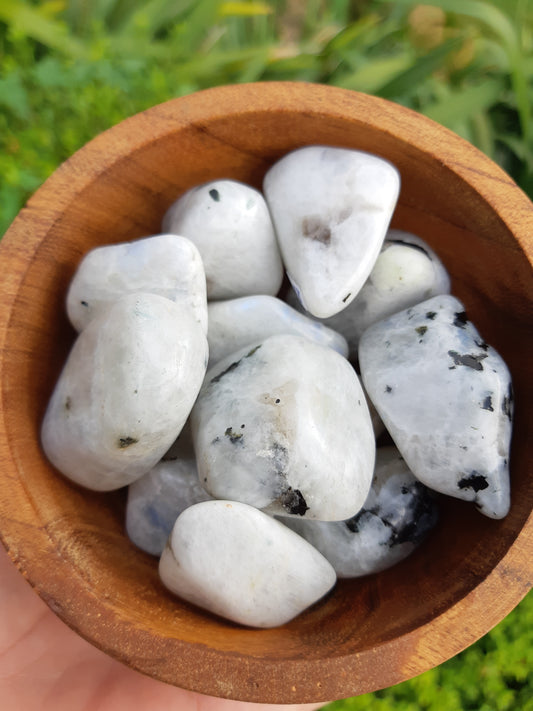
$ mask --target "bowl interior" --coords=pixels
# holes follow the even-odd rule
[[[98,138],[73,157],[37,192],[12,226],[2,246],[3,271],[10,274],[3,288],[2,333],[3,470],[0,479],[1,534],[8,549],[40,594],[67,623],[99,647],[142,672],[177,685],[213,695],[253,701],[279,703],[330,700],[382,688],[424,671],[466,647],[504,617],[527,591],[530,582],[524,562],[531,535],[532,482],[528,475],[531,386],[529,381],[531,274],[524,236],[532,218],[528,200],[498,168],[463,141],[422,117],[386,102],[350,92],[307,85],[263,84],[212,90],[164,104],[128,120]],[[499,351],[511,370],[516,396],[515,428],[512,449],[512,509],[503,521],[488,520],[467,503],[443,499],[441,522],[425,544],[409,559],[386,572],[363,579],[339,582],[330,596],[282,628],[251,631],[209,615],[171,596],[157,579],[157,560],[134,548],[124,534],[125,491],[102,495],[82,490],[57,474],[44,458],[39,443],[40,424],[55,381],[75,336],[63,312],[67,286],[82,255],[93,247],[159,233],[161,218],[169,204],[188,188],[212,179],[230,177],[260,187],[265,170],[277,159],[294,148],[313,143],[364,149],[390,159],[401,171],[402,189],[392,226],[416,232],[436,250],[452,276],[452,292],[461,299],[484,338]]]

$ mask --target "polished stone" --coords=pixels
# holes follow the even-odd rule
[[[375,443],[370,416],[358,377],[348,361],[331,349],[294,335],[277,335],[251,345],[224,359],[209,370],[191,416],[192,429],[201,483],[212,496],[245,502],[272,513],[283,513],[323,520],[342,520],[354,515],[362,506],[369,490],[374,466]]]
[[[129,486],[126,510],[126,531],[131,541],[141,549],[153,555],[161,555],[174,524],[179,514],[192,505],[212,498],[201,486],[198,479],[195,455],[191,444],[181,443],[182,435],[163,459],[148,472]]]
[[[512,410],[512,386],[508,368],[496,351],[485,342],[467,316],[463,304],[452,296],[442,294],[372,325],[363,334],[359,348],[359,360],[363,382],[368,393],[408,466],[419,480],[439,492],[474,502],[481,512],[492,518],[502,518],[508,513],[510,502],[509,463]]]
[[[310,521],[284,517],[278,519],[307,540],[329,560],[340,578],[358,577],[382,571],[396,564],[407,557],[417,548],[437,522],[438,512],[435,496],[412,475],[396,447],[377,448],[375,471],[370,492],[361,511],[353,517],[343,522]]]
[[[260,628],[271,628],[287,623],[325,595],[335,585],[336,577],[333,568],[324,557],[302,538],[271,517],[246,504],[227,501],[209,501],[190,507],[179,516],[160,561],[159,571],[163,583],[174,593],[192,603],[240,624]]]
[[[283,268],[270,214],[261,193],[249,186],[230,180],[218,180],[191,189],[179,198],[168,210],[163,219],[162,227],[163,231],[187,236],[197,247],[203,259],[207,282],[207,295],[209,300],[229,299],[254,294],[276,294],[280,288],[283,276]]]
[[[359,293],[347,307],[328,319],[321,319],[321,323],[344,335],[349,345],[349,359],[356,359],[359,340],[364,330],[373,323],[390,315],[440,294],[450,293],[450,279],[444,266],[436,253],[418,236],[395,229],[390,229],[373,269]],[[286,300],[295,308],[302,308],[294,292],[290,292]]]
[[[104,246],[92,250],[84,256],[71,282],[67,296],[67,313],[74,328],[80,331],[104,308],[124,295],[136,293],[153,293],[190,307],[196,319],[205,331],[207,330],[207,308],[205,274],[200,254],[194,244],[185,238],[177,235],[163,234],[125,243]]]
[[[100,312],[78,336],[53,392],[42,424],[42,444],[47,457],[56,468],[73,481],[90,489],[106,491],[128,485],[150,470],[162,457],[179,434],[189,414],[201,386],[208,358],[207,341],[202,328],[195,319],[190,308],[154,294],[134,294],[123,297]]]
[[[264,180],[264,193],[271,212],[284,262],[289,278],[305,309],[313,315],[321,318],[329,317],[342,310],[354,299],[372,270],[381,248],[398,196],[400,184],[399,173],[393,165],[378,156],[354,150],[321,146],[309,146],[289,153],[276,163],[267,173]]]
[[[301,335],[316,343],[330,347],[346,357],[348,353],[348,347],[344,337],[313,319],[306,317],[279,299],[266,295],[256,295],[233,300],[209,303],[208,316],[209,321],[208,334],[210,365],[213,365],[226,356],[253,342],[258,342],[272,335],[285,334]]]

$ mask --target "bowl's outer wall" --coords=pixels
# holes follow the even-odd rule
[[[504,172],[465,141],[420,115],[386,101],[353,92],[309,84],[265,83],[213,89],[169,102],[126,120],[93,140],[56,171],[19,214],[0,246],[3,282],[0,315],[1,373],[0,534],[11,556],[33,586],[63,620],[92,643],[141,672],[179,686],[216,696],[259,702],[292,703],[332,700],[383,688],[427,670],[468,646],[503,618],[531,588],[533,479],[530,475],[531,387],[530,383],[533,205]],[[163,212],[182,191],[211,179],[230,177],[260,187],[265,170],[277,159],[296,147],[312,144],[337,145],[370,151],[391,160],[400,170],[403,188],[392,225],[418,233],[433,246],[452,274],[452,288],[487,341],[499,351],[510,367],[517,396],[512,454],[512,508],[503,521],[487,520],[469,505],[452,499],[445,501],[440,525],[424,546],[398,567],[366,579],[340,582],[329,597],[283,627],[270,630],[246,630],[193,608],[170,595],[158,581],[156,560],[136,549],[124,535],[124,491],[102,495],[82,490],[59,476],[46,461],[39,445],[40,423],[55,381],[75,336],[64,315],[65,290],[81,256],[92,247],[158,233]]]

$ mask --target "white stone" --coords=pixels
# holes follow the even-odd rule
[[[395,447],[377,448],[376,457],[376,466],[370,492],[361,511],[349,520],[340,522],[309,521],[286,517],[279,520],[307,540],[329,560],[340,578],[358,577],[384,570],[403,560],[415,550],[434,526],[438,517],[436,501],[427,488],[414,477]]]
[[[345,357],[348,353],[348,347],[344,337],[327,327],[293,309],[281,300],[269,295],[257,295],[232,300],[210,303],[208,307],[208,335],[210,366],[232,353],[253,342],[258,342],[269,336],[279,334],[289,334],[300,335],[319,344],[332,348]]]
[[[302,538],[269,516],[245,504],[227,501],[209,501],[192,506],[179,516],[160,561],[159,571],[163,583],[173,592],[189,602],[243,625],[262,628],[270,628],[285,624],[321,598],[332,588],[336,581],[335,572],[325,558]]]
[[[191,422],[200,479],[203,487],[214,497],[241,501],[273,513],[286,513],[324,520],[342,520],[354,515],[362,506],[369,490],[374,466],[375,444],[369,412],[357,375],[348,361],[331,349],[294,335],[276,335],[229,356],[210,369],[191,415]]]
[[[129,242],[100,247],[88,252],[82,260],[71,282],[67,297],[67,313],[74,328],[80,331],[104,308],[124,295],[135,293],[153,293],[189,306],[203,329],[207,331],[207,308],[205,274],[199,251],[192,242],[183,237],[171,234],[162,234]]]
[[[198,479],[195,455],[191,444],[181,444],[181,434],[177,441],[158,464],[148,472],[129,486],[126,510],[126,532],[131,541],[144,551],[157,556],[161,555],[178,515],[184,510],[192,505],[212,498],[201,486]]]
[[[252,187],[230,180],[218,180],[191,189],[174,202],[165,215],[162,223],[164,231],[184,235],[194,242],[202,255],[207,281],[207,295],[209,300],[227,299],[254,294],[277,294],[283,278],[283,267],[270,215],[263,196]]]
[[[161,458],[181,431],[201,386],[208,358],[206,336],[189,308],[154,294],[135,294],[123,297],[98,314],[77,338],[51,397],[42,426],[42,445],[51,463],[68,478],[90,489],[105,491],[128,485],[151,469]]]
[[[360,381],[361,385],[369,411],[373,429],[375,439],[377,440],[386,429],[384,424],[381,418],[372,401],[368,396],[361,380]]]
[[[264,193],[271,212],[287,273],[305,309],[316,317],[329,317],[345,308],[355,297],[369,275],[379,254],[399,193],[400,179],[397,169],[382,158],[359,151],[321,146],[310,146],[295,151],[282,158],[265,174]]]
[[[390,228],[371,274],[356,297],[348,307],[330,318],[320,320],[327,326],[344,335],[349,345],[349,358],[356,358],[359,341],[362,333],[370,325],[390,315],[440,294],[450,293],[450,279],[444,266],[434,251],[421,239],[413,234]],[[287,301],[297,309],[299,301],[294,292],[290,292]]]
[[[368,393],[408,466],[419,480],[437,491],[476,503],[481,512],[492,518],[502,518],[509,510],[509,453],[511,430],[512,391],[509,371],[497,352],[485,343],[475,328],[466,318],[463,305],[454,296],[438,296],[378,322],[365,331],[361,339],[359,353],[362,378]]]

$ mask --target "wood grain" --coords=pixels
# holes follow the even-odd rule
[[[465,648],[499,622],[529,590],[532,582],[533,502],[531,401],[533,206],[507,175],[469,144],[427,119],[395,104],[353,92],[309,84],[265,83],[213,89],[160,105],[123,122],[95,139],[60,167],[21,211],[0,245],[2,276],[0,315],[1,381],[0,460],[0,534],[13,560],[55,613],[87,640],[139,671],[169,683],[215,696],[259,702],[292,703],[342,698],[392,685],[438,664]],[[157,578],[157,561],[131,546],[124,533],[124,491],[102,495],[82,490],[59,476],[45,460],[39,444],[40,423],[53,386],[74,336],[64,314],[65,289],[82,255],[92,247],[157,233],[166,207],[187,188],[215,178],[231,177],[258,186],[271,163],[296,146],[326,144],[364,149],[390,159],[401,170],[402,190],[393,225],[416,232],[434,247],[451,273],[454,293],[465,302],[470,317],[510,366],[516,393],[515,429],[512,448],[512,508],[503,521],[485,519],[466,503],[446,500],[439,528],[416,554],[396,568],[364,579],[339,583],[331,596],[290,623],[274,630],[246,630],[184,604],[165,590]]]

